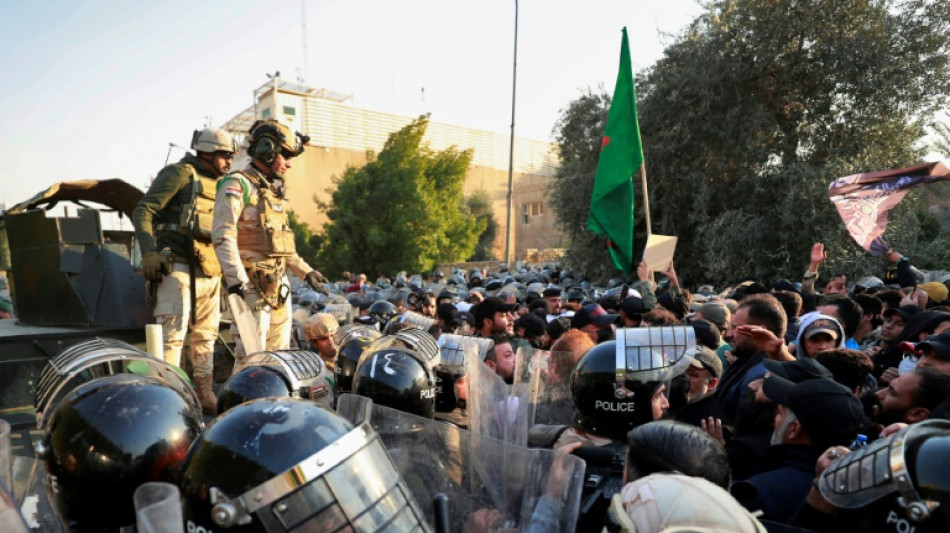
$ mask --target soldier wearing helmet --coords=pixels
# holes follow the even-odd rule
[[[264,330],[264,350],[285,349],[289,347],[291,327],[290,288],[286,275],[288,269],[311,285],[318,292],[327,292],[323,285],[329,281],[297,255],[287,212],[289,208],[285,195],[285,176],[291,165],[291,159],[303,153],[304,147],[309,138],[274,120],[257,120],[250,129],[248,152],[251,159],[246,169],[229,174],[219,182],[215,201],[213,231],[214,246],[229,293],[238,294],[245,299]],[[239,360],[247,355],[236,326],[232,325],[232,333],[238,337],[235,355]]]
[[[216,182],[229,171],[236,146],[227,133],[221,130],[209,128],[194,132],[191,146],[198,155],[187,154],[178,162],[167,166],[160,171],[132,213],[132,222],[142,255],[142,271],[155,290],[154,316],[162,325],[165,361],[179,367],[185,332],[191,333],[189,343],[195,388],[204,410],[213,414],[216,403],[212,388],[213,348],[220,320],[219,298],[221,269],[212,245],[211,236]]]

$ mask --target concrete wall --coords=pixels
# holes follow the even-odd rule
[[[318,211],[313,201],[314,197],[329,204],[331,191],[335,188],[334,180],[343,175],[347,166],[363,166],[367,160],[365,151],[308,146],[303,155],[293,160],[293,166],[288,176],[288,195],[292,207],[301,220],[308,223],[318,233],[322,232],[322,226],[327,220],[326,214]],[[559,248],[564,246],[564,240],[554,225],[554,215],[546,200],[546,188],[551,178],[539,174],[515,172],[513,176],[512,217],[514,222],[513,247],[516,259],[524,259],[529,249]],[[464,187],[465,195],[480,189],[488,191],[493,203],[494,216],[499,225],[499,231],[493,248],[497,259],[504,259],[508,172],[502,170],[473,165],[469,169]],[[526,203],[543,203],[544,214],[528,217],[526,223],[521,206]]]

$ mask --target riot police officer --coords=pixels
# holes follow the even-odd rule
[[[142,272],[155,287],[155,300],[153,314],[162,325],[165,361],[179,367],[185,331],[190,333],[189,343],[195,388],[204,410],[213,414],[216,403],[212,388],[213,348],[220,320],[220,267],[211,243],[211,234],[216,182],[229,171],[235,148],[232,138],[222,130],[206,129],[194,132],[191,146],[198,155],[187,154],[178,162],[163,168],[133,211],[132,221],[142,254]]]
[[[262,329],[265,350],[285,349],[289,346],[291,329],[289,293],[290,287],[286,275],[287,269],[305,280],[318,292],[327,292],[323,285],[329,281],[297,255],[287,212],[289,208],[285,195],[285,176],[291,165],[291,159],[301,154],[308,137],[291,131],[288,127],[274,120],[259,120],[251,126],[248,150],[251,160],[245,169],[228,175],[219,182],[214,211],[213,238],[214,246],[229,293],[238,294],[246,301]],[[239,360],[247,355],[237,327],[232,325],[232,332],[238,336],[235,355]]]

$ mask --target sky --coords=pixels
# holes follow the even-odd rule
[[[278,70],[284,78],[351,95],[353,107],[411,116],[429,112],[433,121],[492,131],[510,131],[515,5],[513,0],[458,1],[454,0],[172,0],[150,1],[110,0],[5,0],[0,3],[0,72],[5,73],[0,89],[0,204],[15,205],[54,183],[65,180],[121,178],[143,189],[170,156],[179,160],[183,150],[168,145],[189,146],[192,131],[208,125],[219,126],[253,103],[252,92]],[[628,27],[634,73],[655,64],[668,44],[703,10],[696,0],[521,0],[519,4],[515,135],[548,141],[560,110],[588,88],[613,90],[617,74],[622,27]]]

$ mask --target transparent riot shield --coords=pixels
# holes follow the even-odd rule
[[[529,427],[537,425],[552,426],[571,426],[574,407],[571,395],[569,378],[575,362],[582,355],[564,351],[555,352],[527,347],[522,347],[519,352],[521,362],[515,375],[513,387],[522,395],[528,398],[527,416]]]
[[[66,531],[61,522],[49,498],[50,487],[47,482],[47,474],[42,462],[28,457],[13,456],[13,480],[11,490],[12,497],[19,515],[30,530],[46,533],[61,533]],[[0,531],[7,532],[6,525],[2,516],[0,516]],[[19,531],[12,527],[10,531]],[[5,513],[0,509],[0,515]]]
[[[467,383],[468,381],[467,404],[470,422],[469,428],[472,432],[520,446],[526,446],[529,424],[528,418],[529,390],[525,388],[517,388],[507,384],[484,361],[484,357],[468,361]],[[519,350],[516,361],[515,375],[522,372],[523,361]]]
[[[469,361],[479,358],[480,350],[478,343],[471,337],[445,333],[440,336],[437,342],[441,355],[441,362],[435,369],[436,381],[436,395],[435,418],[466,428],[470,427],[467,409],[467,397],[460,396],[457,384],[464,386]]]
[[[176,485],[164,482],[149,482],[141,485],[135,490],[133,497],[136,513],[136,525],[138,533],[184,533],[183,520],[179,489]]]
[[[339,398],[338,412],[355,424],[369,422],[379,435],[397,468],[431,523],[435,520],[432,502],[436,495],[443,494],[448,498],[450,531],[462,531],[466,525],[490,510],[500,512],[500,520],[492,525],[493,529],[508,528],[519,531],[532,530],[574,532],[584,476],[584,462],[579,458],[550,450],[530,449],[489,438],[454,426],[374,404],[369,399],[346,393]]]
[[[436,324],[436,320],[412,311],[406,311],[405,313],[395,316],[387,325],[387,331],[393,330],[399,327],[413,327],[428,332],[430,328]]]
[[[24,522],[17,506],[7,489],[1,482],[0,485],[0,531],[15,533],[27,533],[27,528]]]

